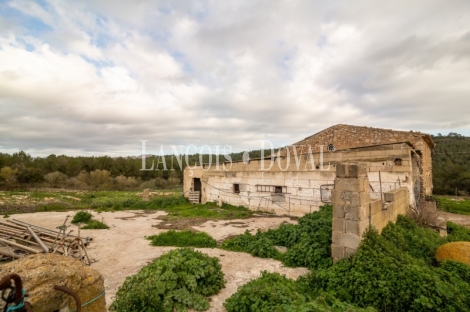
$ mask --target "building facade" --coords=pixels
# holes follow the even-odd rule
[[[283,148],[277,154],[263,158],[222,164],[218,166],[207,164],[192,168],[187,167],[184,172],[184,194],[195,202],[223,202],[235,205],[240,205],[256,210],[268,211],[280,214],[301,215],[318,210],[319,206],[331,202],[331,196],[338,164],[351,163],[366,164],[369,183],[368,188],[372,199],[383,199],[384,193],[403,187],[407,188],[410,205],[416,206],[424,197],[432,194],[432,152],[434,145],[430,136],[424,133],[400,131],[344,125],[335,125],[294,144]]]

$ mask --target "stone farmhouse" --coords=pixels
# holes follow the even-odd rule
[[[246,159],[236,162],[227,162],[219,166],[206,164],[192,168],[186,168],[184,172],[184,194],[194,202],[223,202],[281,214],[302,215],[316,210],[325,203],[331,203],[337,170],[337,166],[345,164],[360,164],[367,174],[367,192],[371,200],[385,200],[383,194],[406,188],[407,192],[407,203],[414,207],[432,193],[432,153],[434,144],[429,134],[412,131],[403,131],[337,124],[289,146],[270,156],[257,159]]]

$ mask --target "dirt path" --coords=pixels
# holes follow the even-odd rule
[[[166,213],[158,211],[147,212],[141,211],[122,211],[118,212],[92,213],[96,219],[102,220],[110,226],[110,230],[81,230],[81,236],[93,237],[93,241],[88,250],[90,257],[98,260],[90,266],[99,271],[105,277],[106,301],[109,306],[114,299],[116,291],[122,284],[127,276],[137,273],[142,267],[163,254],[174,248],[170,247],[152,247],[144,237],[166,231],[151,226],[163,221],[156,218]],[[279,272],[293,279],[307,273],[307,268],[285,268],[280,261],[256,258],[248,254],[224,251],[219,249],[198,249],[205,253],[219,258],[225,275],[226,287],[217,295],[212,297],[210,311],[225,311],[223,304],[226,298],[235,293],[238,287],[259,276],[261,271]],[[267,218],[257,218],[232,220],[210,221],[194,228],[212,235],[217,241],[232,235],[242,234],[247,229],[254,233],[258,228],[262,229],[275,228],[284,222],[294,222],[286,217],[276,218],[271,217]],[[54,229],[63,223],[67,215],[73,216],[74,212],[43,212],[14,215],[12,218]],[[77,234],[75,229],[72,234]]]
[[[470,215],[465,215],[457,214],[446,212],[442,212],[442,216],[447,220],[459,225],[464,226],[470,229]]]

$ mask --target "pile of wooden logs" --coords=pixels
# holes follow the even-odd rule
[[[86,248],[93,239],[88,237],[80,238],[80,231],[78,228],[78,236],[71,235],[72,230],[67,233],[66,219],[61,227],[59,226],[57,231],[41,227],[14,219],[5,221],[7,222],[0,221],[0,255],[2,260],[12,260],[21,258],[30,254],[41,253],[55,253],[76,258],[88,265],[91,263],[87,253]]]

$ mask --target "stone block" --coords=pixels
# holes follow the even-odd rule
[[[360,236],[349,233],[344,233],[337,231],[333,231],[332,240],[334,244],[354,249],[357,249],[361,241],[361,237]]]
[[[345,216],[345,213],[344,206],[336,203],[333,203],[333,217],[342,218],[346,217]]]
[[[333,231],[346,232],[346,220],[343,218],[333,217],[332,222],[332,227]]]
[[[382,201],[380,200],[376,200],[370,203],[370,214],[372,215],[381,212],[383,208],[382,205]]]
[[[332,244],[331,247],[331,252],[333,259],[343,259],[345,256],[345,247],[340,245]]]
[[[346,233],[350,233],[362,237],[363,233],[369,228],[370,219],[366,219],[362,220],[347,220],[345,221],[346,225]]]
[[[370,215],[369,210],[369,205],[363,205],[359,206],[351,206],[343,207],[343,208],[345,212],[345,219],[352,220],[363,220],[369,218]]]
[[[335,181],[335,188],[339,191],[361,192],[366,191],[365,186],[366,185],[368,190],[369,185],[368,187],[369,182],[368,178],[357,178],[353,179],[349,178],[336,178]]]
[[[367,177],[367,167],[363,164],[338,164],[336,167],[336,176],[339,178],[350,178]]]
[[[372,215],[371,214],[370,221],[371,225],[377,228],[377,225],[384,221],[384,214],[381,212],[380,212]]]

